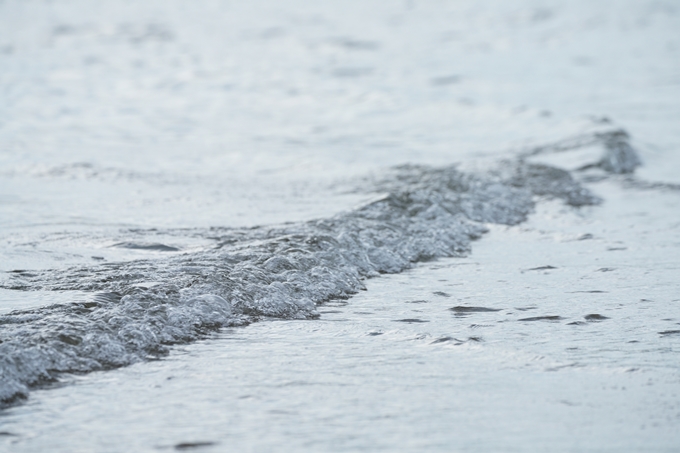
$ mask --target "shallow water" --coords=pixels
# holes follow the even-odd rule
[[[4,2],[0,5],[0,313],[3,317],[3,396],[30,392],[29,399],[2,412],[0,440],[12,451],[153,451],[157,449],[270,450],[284,444],[292,450],[483,451],[671,451],[678,442],[678,288],[680,121],[679,11],[673,2],[526,2],[511,3],[423,2],[228,3]],[[621,129],[643,164],[631,174],[613,175],[611,167],[590,168],[613,149],[605,137]],[[563,167],[602,201],[601,205],[562,174],[533,164]],[[324,229],[335,240],[330,247],[300,240]],[[297,288],[265,287],[276,273]],[[116,328],[102,336],[102,319]]]
[[[557,204],[546,204],[522,226],[495,228],[475,246],[473,255],[423,264],[403,274],[371,280],[365,292],[349,300],[322,304],[320,320],[260,322],[244,328],[229,329],[192,345],[174,348],[168,359],[66,379],[66,386],[36,391],[26,404],[6,411],[4,425],[12,451],[76,451],[93,448],[99,451],[157,451],[192,442],[212,443],[205,451],[230,449],[264,451],[281,447],[302,451],[396,450],[401,451],[522,451],[526,449],[560,451],[673,451],[678,443],[678,335],[662,333],[680,329],[677,287],[679,202],[677,194],[662,194],[643,212],[630,201],[648,200],[646,193],[625,191],[609,183],[595,187],[609,202],[586,213],[573,212]],[[483,307],[494,311],[465,311],[455,307]],[[649,251],[654,250],[655,266],[648,264]]]

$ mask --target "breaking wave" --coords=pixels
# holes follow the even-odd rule
[[[345,299],[365,288],[363,280],[386,273],[398,273],[417,263],[441,257],[463,256],[470,251],[470,243],[486,232],[485,223],[515,225],[527,219],[539,197],[559,198],[571,206],[595,205],[600,200],[581,185],[566,171],[544,165],[528,164],[521,158],[500,163],[482,173],[464,173],[454,166],[442,168],[409,165],[396,168],[371,185],[377,197],[362,207],[327,218],[302,223],[244,229],[216,228],[190,232],[214,239],[215,246],[209,250],[166,256],[161,260],[143,260],[61,270],[15,273],[4,287],[19,290],[80,290],[94,293],[90,301],[15,311],[0,317],[0,399],[5,405],[26,398],[30,388],[56,380],[60,374],[116,368],[167,354],[171,345],[194,340],[224,326],[239,326],[269,317],[299,319],[319,317],[316,306],[333,299]],[[629,152],[624,137],[602,139],[610,155],[613,148]],[[604,157],[599,165],[604,169],[621,161]],[[133,247],[127,243],[116,246]]]

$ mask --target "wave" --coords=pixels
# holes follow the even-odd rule
[[[594,205],[601,200],[579,184],[567,171],[545,165],[527,163],[523,157],[499,163],[483,172],[466,173],[453,166],[438,168],[410,165],[395,168],[370,185],[377,198],[361,207],[329,218],[300,223],[242,229],[216,228],[186,231],[213,239],[215,246],[206,250],[175,254],[158,259],[12,274],[5,288],[20,290],[80,290],[94,293],[90,301],[15,311],[0,317],[0,399],[5,405],[25,399],[31,388],[56,381],[62,373],[80,373],[119,367],[165,355],[173,344],[191,342],[225,326],[240,326],[267,318],[310,319],[318,317],[317,306],[332,299],[345,299],[365,289],[364,280],[384,274],[401,272],[417,263],[443,257],[466,256],[472,243],[487,231],[485,223],[512,225],[525,221],[539,198],[558,198],[572,206]]]

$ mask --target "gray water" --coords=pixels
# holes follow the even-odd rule
[[[680,413],[677,358],[680,327],[678,272],[680,107],[678,9],[673,2],[460,2],[326,2],[321,5],[290,2],[145,2],[7,2],[0,3],[0,392],[3,402],[0,439],[9,451],[154,451],[162,449],[220,451],[677,451]]]

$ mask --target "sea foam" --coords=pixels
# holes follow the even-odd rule
[[[482,172],[466,173],[454,166],[439,168],[411,165],[396,167],[364,189],[376,192],[376,199],[360,207],[328,218],[299,223],[244,229],[217,228],[191,232],[211,237],[216,245],[210,249],[163,258],[15,275],[5,287],[18,290],[77,290],[93,292],[91,301],[15,311],[0,317],[0,401],[7,404],[27,398],[30,388],[58,380],[61,373],[79,373],[118,367],[166,355],[171,345],[193,341],[225,326],[240,326],[266,318],[309,319],[319,317],[317,306],[333,299],[345,299],[365,288],[364,279],[405,270],[417,263],[443,257],[465,256],[470,250],[470,242],[484,235],[487,223],[514,225],[526,220],[538,198],[557,198],[574,207],[596,204],[601,200],[579,184],[568,171],[541,164],[530,164],[523,157],[491,166]],[[606,153],[597,164],[601,169],[619,173],[633,169],[637,158],[622,134],[590,137],[604,142]]]

